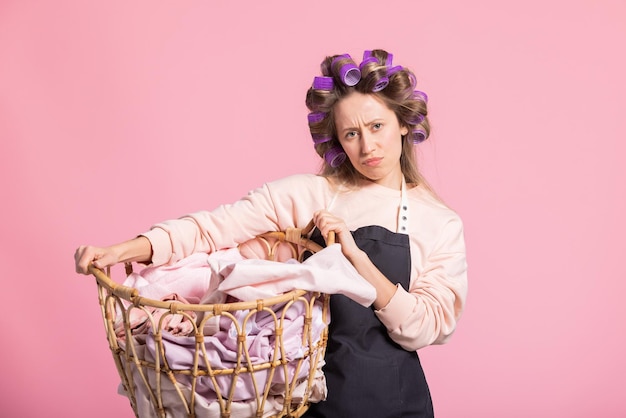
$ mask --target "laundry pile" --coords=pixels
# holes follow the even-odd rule
[[[256,411],[263,410],[263,417],[275,415],[283,410],[286,392],[291,403],[299,403],[304,396],[310,402],[319,402],[326,397],[326,386],[322,369],[323,361],[318,361],[320,339],[328,324],[329,316],[324,317],[322,300],[315,294],[342,294],[365,306],[370,306],[375,297],[375,290],[354,268],[342,254],[340,244],[334,244],[311,256],[302,263],[291,259],[284,262],[245,258],[237,248],[219,251],[209,254],[197,253],[169,266],[149,267],[128,276],[123,284],[138,290],[140,296],[158,301],[198,305],[227,304],[263,300],[299,289],[307,291],[303,296],[259,309],[232,310],[217,313],[193,309],[181,312],[145,306],[137,307],[124,301],[124,306],[118,306],[114,327],[120,347],[134,358],[125,367],[130,369],[132,380],[127,389],[120,385],[120,393],[135,398],[137,412],[141,417],[158,416],[159,404],[166,415],[174,417],[189,415],[192,408],[197,416],[219,417],[226,408],[233,417],[256,416]]]

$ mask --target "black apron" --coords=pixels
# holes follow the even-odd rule
[[[328,395],[327,400],[312,405],[302,417],[349,418],[433,418],[433,411],[430,393],[417,353],[413,351],[406,351],[390,338],[385,327],[376,316],[373,307],[366,308],[342,295],[332,295],[330,301],[331,322],[329,328],[329,337],[323,370],[327,379]],[[368,226],[357,229],[353,234],[357,246],[367,253],[374,265],[390,280],[408,290],[409,286],[411,262],[408,235],[392,232],[380,226]],[[316,228],[311,238],[323,246],[321,235]]]

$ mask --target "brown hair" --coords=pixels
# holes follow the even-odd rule
[[[429,188],[418,169],[414,151],[414,141],[419,138],[416,129],[423,132],[424,139],[429,136],[430,128],[427,116],[426,96],[419,92],[415,92],[416,78],[412,71],[403,67],[392,67],[395,72],[390,70],[392,56],[382,49],[371,50],[371,56],[377,59],[362,65],[360,81],[353,86],[348,86],[341,80],[340,69],[346,64],[357,65],[348,55],[327,56],[321,64],[321,75],[333,78],[333,88],[329,90],[310,88],[306,95],[306,106],[313,113],[319,114],[319,118],[312,118],[308,125],[313,138],[330,138],[330,140],[315,145],[316,151],[323,161],[320,171],[322,175],[335,178],[341,182],[353,184],[362,177],[352,165],[348,159],[338,167],[334,168],[324,160],[324,154],[333,147],[340,147],[334,121],[334,105],[352,92],[374,95],[384,103],[396,114],[400,126],[408,127],[408,134],[403,137],[402,152],[400,159],[401,169],[408,183],[421,184]],[[379,91],[373,92],[374,87],[385,77],[389,79],[388,85]]]

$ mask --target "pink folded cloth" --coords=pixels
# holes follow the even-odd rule
[[[314,254],[302,263],[290,259],[284,263],[258,259],[250,259],[224,263],[219,273],[224,279],[219,285],[217,290],[232,296],[238,299],[247,301],[272,297],[296,289],[300,289],[331,294],[342,294],[364,306],[370,306],[376,298],[375,288],[361,276],[341,252],[340,244],[334,244]]]
[[[202,312],[188,312],[188,316],[154,308],[131,308],[128,313],[140,358],[153,362],[158,355],[161,364],[165,364],[174,369],[191,369],[197,360],[201,370],[210,367],[218,369],[235,367],[238,362],[256,364],[264,363],[283,356],[287,362],[271,376],[268,370],[259,370],[253,374],[243,373],[237,377],[235,390],[232,394],[234,417],[237,410],[244,416],[250,416],[251,400],[256,398],[258,388],[271,387],[268,402],[264,416],[280,410],[286,382],[295,379],[303,387],[295,392],[302,397],[311,364],[304,357],[308,341],[303,344],[304,318],[310,295],[306,294],[303,301],[273,307],[276,317],[268,312],[235,311],[231,320],[228,315],[214,316],[205,319]],[[246,260],[237,248],[219,251],[211,254],[195,254],[170,266],[150,267],[129,276],[124,285],[137,288],[141,296],[162,301],[175,300],[184,303],[222,303],[232,300],[254,300],[278,295],[294,289],[302,289],[330,293],[342,293],[366,305],[372,304],[376,292],[356,271],[343,255],[339,245],[320,251],[302,264],[290,259],[285,263],[261,260]],[[230,392],[231,376],[216,376],[215,380],[201,376],[196,383],[197,409],[202,405],[202,415],[210,416],[218,406],[216,392],[218,388],[223,395]],[[311,344],[317,344],[326,325],[323,320],[321,300],[312,305]],[[315,377],[310,401],[318,401],[325,398],[326,386],[320,363],[314,372]],[[146,388],[138,387],[137,398],[142,410],[149,415],[153,412],[146,398]],[[276,350],[276,318],[282,318],[281,350]],[[196,323],[205,336],[203,345],[199,347],[193,335]],[[239,353],[238,332],[246,333],[244,356]],[[187,377],[179,376],[182,390],[188,390],[192,381]],[[162,328],[162,346],[154,339],[155,328]],[[120,323],[116,331],[123,341],[126,332]],[[175,403],[175,396],[165,402],[169,406]],[[148,380],[153,378],[153,372],[148,371]],[[222,290],[219,283],[227,283]]]
[[[152,266],[145,268],[138,273],[131,273],[122,284],[126,286],[135,288],[139,291],[140,295],[151,299],[160,300],[165,296],[174,293],[182,297],[190,303],[194,304],[199,303],[205,294],[215,290],[221,278],[215,275],[215,267],[209,263],[209,255],[205,253],[196,253],[168,266]]]
[[[309,359],[304,358],[308,345],[308,341],[303,343],[303,334],[305,327],[304,316],[309,302],[303,300],[292,304],[285,310],[286,305],[274,308],[275,316],[265,311],[256,312],[244,311],[235,312],[234,317],[224,316],[219,320],[220,330],[213,335],[204,337],[204,345],[199,347],[196,338],[182,335],[177,336],[165,331],[161,332],[162,337],[163,351],[158,348],[153,333],[149,330],[146,340],[145,359],[153,363],[158,355],[162,364],[166,364],[173,369],[191,369],[195,363],[201,369],[230,369],[242,365],[257,365],[281,358],[287,362],[272,375],[269,375],[269,369],[259,370],[254,373],[242,373],[237,376],[235,390],[230,396],[233,401],[244,401],[257,398],[259,387],[261,391],[269,384],[275,393],[284,393],[285,385],[293,379],[300,381],[308,377],[310,366]],[[227,375],[217,375],[214,380],[207,377],[199,377],[196,383],[196,392],[211,402],[217,399],[217,390],[224,395],[230,393],[233,376]],[[317,344],[326,325],[322,320],[322,304],[318,300],[312,307],[313,320],[310,327],[311,343]],[[281,321],[283,330],[281,337],[281,350],[277,348],[276,321]],[[240,331],[246,334],[244,350],[240,352],[238,335]],[[189,379],[181,377],[181,384],[192,385]]]
[[[128,310],[129,303],[126,309],[130,329],[133,335],[138,335],[147,334],[152,327],[159,327],[175,336],[186,336],[195,332],[194,324],[196,320],[196,313],[192,311],[186,311],[185,315],[181,314],[172,314],[168,310],[151,307],[138,308],[133,306]],[[120,338],[125,338],[125,330],[123,320],[121,313],[116,316],[115,329],[116,335]],[[162,297],[160,300],[165,302],[176,301],[187,305],[189,302],[176,294],[170,294]]]

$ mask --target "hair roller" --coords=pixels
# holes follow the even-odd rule
[[[389,78],[387,77],[382,77],[375,85],[372,89],[372,92],[377,92],[383,90],[389,83]]]
[[[328,135],[322,134],[312,134],[312,138],[315,145],[316,145],[328,142],[332,140],[332,137]]]
[[[329,91],[333,89],[334,85],[334,83],[332,77],[320,76],[315,76],[314,79],[313,84],[313,88],[317,90],[325,90]]]
[[[331,167],[336,168],[340,166],[345,160],[347,156],[343,150],[340,146],[335,146],[327,150],[324,154],[324,159]]]
[[[418,144],[422,142],[426,139],[427,135],[425,131],[421,129],[417,128],[419,129],[415,129],[412,131],[413,137],[413,142],[414,144]]]
[[[418,125],[422,123],[424,121],[425,117],[422,113],[417,113],[406,119],[407,123],[414,125]]]
[[[332,60],[331,67],[334,69],[336,65],[342,61],[344,61],[341,65],[336,73],[338,73],[339,79],[347,86],[354,86],[360,81],[361,77],[361,72],[348,54],[344,54],[336,57]]]
[[[385,63],[388,67],[392,67],[393,58],[393,54],[391,53],[387,53],[386,63]]]
[[[371,63],[374,63],[379,64],[379,60],[375,57],[371,56],[366,58],[359,64],[359,69],[362,71],[365,66]]]
[[[370,50],[365,50],[363,54],[363,58],[362,61],[359,66],[360,70],[364,70],[362,69],[367,65],[371,63],[375,63],[380,64],[380,60],[377,57],[373,56],[372,51]]]
[[[326,113],[322,112],[312,112],[307,115],[307,116],[309,124],[313,124],[321,122],[326,116]]]
[[[426,93],[422,91],[416,90],[413,93],[413,97],[418,100],[420,100],[426,103],[428,102],[428,97]]]
[[[402,66],[395,66],[393,67],[389,67],[387,71],[388,78],[389,77],[390,77],[394,74],[404,69],[403,68]]]

